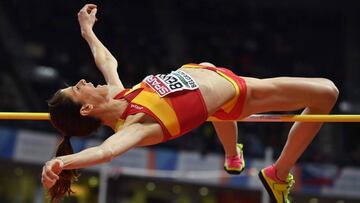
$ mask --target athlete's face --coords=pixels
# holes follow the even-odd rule
[[[106,85],[99,85],[95,87],[91,82],[87,82],[83,79],[81,79],[76,85],[72,86],[69,87],[62,90],[65,94],[71,98],[76,102],[78,102],[84,105],[87,104],[96,105],[100,105],[105,102],[108,101],[108,86]]]

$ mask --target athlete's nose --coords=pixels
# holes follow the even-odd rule
[[[79,82],[74,86],[79,87],[85,84],[87,82],[83,79],[79,80]]]

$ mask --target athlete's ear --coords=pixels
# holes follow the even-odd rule
[[[93,109],[94,108],[92,104],[83,104],[80,110],[80,114],[83,116],[86,116],[90,114],[90,113]]]

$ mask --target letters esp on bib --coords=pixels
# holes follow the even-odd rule
[[[183,90],[194,90],[198,88],[200,88],[199,87],[195,81],[191,78],[191,76],[184,72],[180,70],[176,70],[168,74],[164,74],[150,75],[146,77],[145,77],[143,81],[148,85],[161,97],[163,97],[171,93],[177,92]]]

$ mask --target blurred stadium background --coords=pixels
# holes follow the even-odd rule
[[[126,86],[130,87],[147,75],[156,72],[166,72],[179,67],[184,63],[208,61],[231,69],[241,75],[257,77],[289,76],[326,77],[332,79],[340,90],[341,94],[333,113],[340,114],[359,114],[360,110],[360,1],[354,0],[295,0],[291,1],[271,0],[233,1],[228,0],[166,1],[108,1],[104,2],[93,0],[98,6],[98,22],[93,29],[118,60],[120,76]],[[245,154],[248,161],[246,173],[238,177],[228,176],[222,172],[223,152],[212,126],[207,123],[180,139],[157,146],[133,150],[109,164],[83,170],[79,182],[73,187],[77,195],[67,198],[62,202],[155,203],[245,203],[266,202],[256,175],[258,170],[279,154],[290,126],[286,123],[239,123],[239,141],[245,144]],[[96,68],[86,42],[81,38],[76,13],[87,1],[1,0],[0,8],[0,111],[21,111],[40,112],[47,111],[46,100],[58,89],[84,78],[95,83],[104,82]],[[360,125],[356,123],[327,123],[303,156],[294,170],[297,183],[292,193],[292,202],[327,203],[350,203],[360,202],[360,148],[359,135]],[[46,121],[11,121],[1,120],[0,128],[0,203],[40,203],[45,201],[40,179],[42,164],[51,157],[57,142],[57,133]],[[72,139],[76,151],[97,144],[111,133],[110,129],[103,128],[89,139]]]

